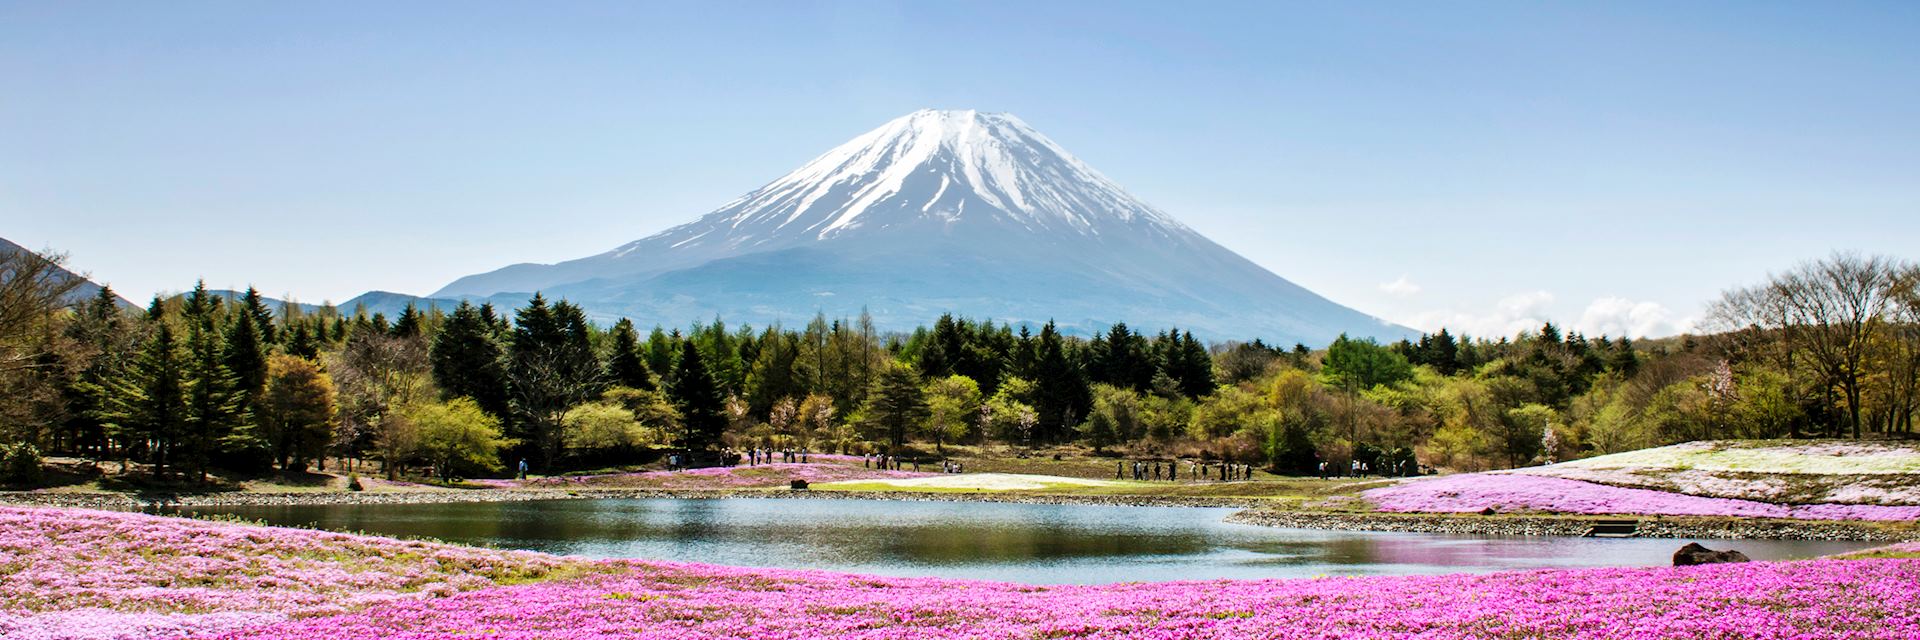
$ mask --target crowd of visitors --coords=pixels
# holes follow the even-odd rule
[[[1180,481],[1184,478],[1191,481],[1238,481],[1251,480],[1255,469],[1253,465],[1235,463],[1170,460],[1172,461],[1147,460],[1143,461],[1121,461],[1117,463],[1115,479],[1129,479],[1139,481]]]

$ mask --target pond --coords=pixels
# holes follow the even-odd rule
[[[1499,536],[1285,529],[1222,522],[1234,509],[829,499],[607,499],[488,503],[202,507],[185,511],[229,514],[272,523],[594,557],[655,559],[746,566],[823,569],[900,576],[933,576],[1045,584],[1473,572],[1556,567],[1665,565],[1685,540]],[[1869,547],[1867,543],[1751,540],[1701,542],[1712,548],[1735,548],[1758,560],[1805,558]]]

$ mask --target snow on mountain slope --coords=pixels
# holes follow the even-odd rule
[[[1409,331],[1347,309],[1299,287],[1220,246],[1129,193],[1011,114],[924,110],[903,116],[849,141],[701,218],[595,256],[553,265],[523,264],[460,279],[433,297],[483,297],[542,290],[577,301],[591,311],[672,325],[694,320],[673,313],[719,313],[746,323],[809,317],[816,309],[839,315],[882,304],[898,310],[898,325],[912,327],[944,311],[1016,321],[1070,320],[1091,331],[1118,319],[1144,326],[1174,322],[1218,338],[1262,337],[1322,343],[1341,332],[1395,338]]]

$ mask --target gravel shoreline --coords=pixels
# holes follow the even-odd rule
[[[1535,516],[1459,514],[1345,513],[1250,509],[1228,516],[1227,522],[1289,528],[1528,536],[1582,536],[1598,521],[1638,520],[1638,538],[1689,539],[1754,539],[1895,542],[1920,540],[1920,529],[1911,524],[1884,526],[1868,523],[1760,519],[1603,516]]]
[[[855,492],[734,489],[577,488],[573,489],[491,489],[373,492],[325,492],[166,494],[0,492],[0,504],[126,510],[178,507],[323,505],[334,504],[423,504],[552,500],[675,498],[692,499],[824,499],[1122,506],[1220,507],[1243,509],[1226,518],[1227,522],[1272,527],[1335,530],[1530,536],[1581,536],[1598,520],[1622,520],[1630,517],[1320,512],[1257,508],[1269,503],[1257,499],[1153,496],[1060,495],[971,492],[860,491]],[[1920,540],[1920,527],[1913,523],[1885,524],[1815,521],[1704,518],[1640,517],[1637,538],[1765,539],[1894,542]]]

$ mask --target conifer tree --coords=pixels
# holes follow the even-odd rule
[[[241,396],[241,401],[250,408],[252,400],[265,386],[267,374],[266,367],[267,348],[258,332],[257,325],[252,318],[244,314],[235,314],[226,334],[222,357],[223,362],[236,380],[236,390]]]
[[[174,463],[176,444],[187,430],[188,390],[183,351],[170,322],[161,321],[127,372],[102,388],[103,421],[110,435],[123,443],[121,454],[144,453],[152,464],[156,475],[165,475]]]
[[[67,417],[62,426],[62,435],[68,448],[78,452],[91,452],[104,455],[108,444],[107,433],[102,421],[106,411],[106,390],[139,353],[140,341],[121,312],[117,297],[110,287],[103,286],[77,312],[64,329],[67,338],[83,350],[84,364],[75,374],[61,383],[60,393],[68,408]]]
[[[668,392],[681,414],[685,431],[685,447],[690,450],[706,450],[718,445],[727,423],[723,401],[716,383],[707,369],[699,349],[692,340],[682,341],[682,348]]]
[[[261,344],[268,345],[276,343],[278,336],[273,313],[265,304],[264,299],[255,287],[249,286],[241,302],[241,313],[254,323],[258,340]]]
[[[930,411],[920,378],[913,368],[897,363],[883,371],[868,399],[866,417],[873,429],[884,436],[890,445],[890,451],[898,451],[903,445],[907,434],[928,418]]]
[[[662,377],[660,381],[663,386],[670,384],[667,379],[674,371],[676,355],[680,346],[657,324],[651,331],[645,344],[644,353],[648,370]]]
[[[408,302],[399,318],[390,329],[390,335],[401,338],[421,338],[424,334],[424,317],[413,302]]]
[[[188,297],[182,314],[187,329],[186,354],[183,370],[187,386],[187,401],[184,430],[177,444],[176,462],[196,472],[200,480],[204,481],[209,467],[216,456],[224,452],[244,452],[253,448],[250,430],[245,429],[245,417],[238,382],[224,361],[224,349],[215,316],[218,304],[201,283]]]
[[[611,351],[607,359],[607,378],[612,384],[642,390],[654,390],[655,386],[643,354],[633,325],[630,320],[623,318],[614,325],[610,338],[612,342]]]
[[[1051,319],[1042,329],[1037,340],[1036,361],[1034,365],[1035,409],[1038,415],[1037,436],[1049,442],[1058,442],[1087,414],[1091,401],[1091,391],[1082,369],[1075,362]]]
[[[429,355],[433,377],[444,398],[449,399],[460,397],[472,398],[480,408],[498,417],[507,416],[509,409],[506,379],[503,367],[504,352],[496,339],[493,325],[485,316],[485,308],[462,301],[435,336],[430,348]]]

